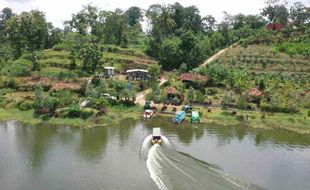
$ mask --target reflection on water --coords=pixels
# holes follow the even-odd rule
[[[139,122],[132,120],[123,121],[120,125],[88,129],[83,129],[66,127],[48,126],[44,125],[35,127],[14,122],[8,122],[0,123],[0,189],[8,190],[67,189],[158,189],[151,177],[145,160],[140,157],[140,149],[143,139],[151,133],[153,127],[161,127],[162,131],[172,144],[175,151],[167,151],[163,149],[158,149],[154,151],[158,157],[155,163],[160,163],[161,169],[156,171],[163,174],[168,182],[167,189],[186,189],[186,187],[193,187],[193,181],[185,177],[175,166],[199,181],[196,185],[201,184],[213,189],[226,189],[227,181],[218,178],[216,173],[223,174],[255,185],[248,189],[252,189],[257,186],[268,189],[310,189],[310,135],[303,135],[283,130],[267,130],[239,127],[227,127],[201,124],[195,126],[185,122],[181,125],[175,125],[168,119],[155,117],[151,121]],[[210,166],[217,171],[212,173],[203,168]],[[233,185],[227,188],[233,189]]]

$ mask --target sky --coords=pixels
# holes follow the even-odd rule
[[[172,4],[177,1],[175,0],[107,0],[0,0],[0,11],[5,7],[10,7],[15,13],[19,13],[23,11],[29,11],[35,9],[45,12],[46,17],[47,21],[52,22],[54,26],[58,27],[63,28],[63,22],[70,19],[72,14],[77,12],[81,10],[83,5],[91,4],[96,6],[103,10],[109,10],[113,11],[117,8],[120,8],[124,10],[132,6],[137,6],[143,9],[147,9],[149,5],[156,4]],[[181,3],[183,6],[187,6],[194,5],[198,7],[202,16],[211,15],[215,17],[218,21],[222,19],[223,15],[223,10],[227,12],[234,15],[239,13],[248,14],[258,14],[263,7],[265,0],[178,0],[177,2]],[[300,0],[307,4],[310,0]]]

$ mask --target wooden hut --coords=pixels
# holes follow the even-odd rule
[[[115,71],[114,67],[104,67],[104,71],[105,71],[104,73],[104,77],[109,78],[113,76],[114,76],[114,71]]]
[[[130,70],[127,70],[126,73],[127,76],[125,77],[129,80],[147,80],[148,78],[148,71],[143,69],[134,69]]]

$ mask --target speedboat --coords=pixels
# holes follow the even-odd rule
[[[147,109],[144,111],[144,117],[145,119],[149,119],[153,116],[154,112],[153,110]]]
[[[162,143],[162,139],[161,135],[160,128],[153,128],[152,138],[151,142],[153,145],[156,144],[160,144]]]

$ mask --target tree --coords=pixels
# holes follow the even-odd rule
[[[216,21],[214,17],[211,15],[209,15],[203,18],[202,19],[202,27],[203,31],[207,33],[207,34],[211,34],[213,33],[215,29],[215,25]]]
[[[305,6],[305,5],[300,2],[296,2],[290,9],[290,18],[293,22],[294,25],[299,26],[306,23],[310,24],[310,8]]]
[[[148,70],[149,74],[152,78],[157,79],[159,77],[161,70],[161,66],[157,63],[153,64],[152,64],[148,66]]]
[[[104,29],[104,39],[105,43],[110,44],[120,45],[121,46],[126,47],[128,42],[128,35],[127,37],[128,31],[128,27],[126,22],[126,18],[124,14],[119,10],[117,10],[113,12],[109,12],[106,16],[105,24]]]
[[[32,52],[31,57],[32,67],[32,71],[39,71],[40,74],[41,68],[40,64],[38,60],[39,52],[34,52],[36,51]]]
[[[71,49],[69,57],[70,61],[70,62],[69,66],[70,70],[75,70],[77,66],[76,61],[76,54],[74,50],[75,49]]]
[[[131,7],[125,12],[126,16],[127,23],[129,26],[133,26],[137,24],[142,20],[143,16],[142,11],[139,7],[134,6],[132,7]]]
[[[98,26],[98,17],[99,11],[98,13],[98,8],[89,4],[88,5],[83,7],[83,9],[76,14],[74,14],[73,13],[72,18],[70,21],[66,21],[66,24],[68,24],[72,27],[70,28],[76,29],[76,31],[83,35],[90,34],[88,33],[96,35],[98,31],[97,32]]]
[[[14,53],[15,57],[19,57],[23,51],[30,51],[30,52],[46,48],[46,46],[48,39],[48,23],[46,22],[44,13],[37,10],[33,10],[29,12],[24,12],[19,15],[12,18],[6,22],[6,30],[13,49],[14,49]]]
[[[4,31],[5,29],[5,25],[6,21],[10,19],[14,16],[15,16],[15,15],[12,10],[11,8],[7,7],[1,10],[3,11],[0,14],[0,31]]]
[[[100,66],[101,62],[102,53],[100,52],[97,44],[90,44],[82,49],[80,53],[81,54],[82,62],[82,70],[87,72],[90,73],[95,73],[96,69]]]
[[[47,44],[47,48],[50,48],[57,44],[61,43],[63,41],[64,37],[64,35],[62,29],[58,28],[54,28],[51,26],[49,31],[49,35]]]
[[[262,9],[261,15],[267,17],[268,21],[274,23],[278,22],[282,24],[287,24],[288,19],[289,15],[288,11],[284,4],[282,4],[281,5],[280,0],[270,0],[266,2],[266,7]]]
[[[193,87],[190,87],[188,93],[187,100],[190,104],[191,103],[194,101],[195,97],[195,91]]]

